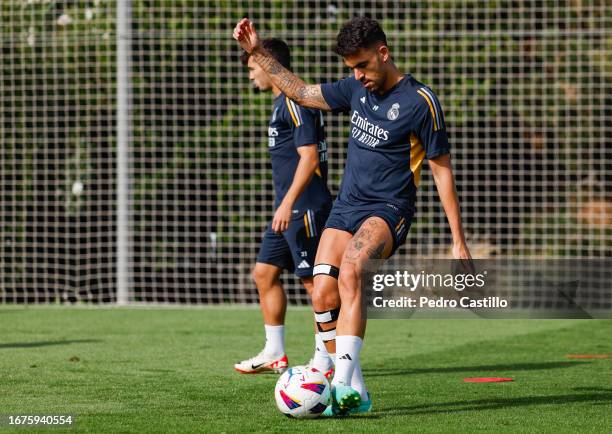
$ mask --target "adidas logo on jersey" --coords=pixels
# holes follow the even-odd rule
[[[305,260],[304,260],[298,265],[298,269],[310,268],[310,267],[309,263]]]

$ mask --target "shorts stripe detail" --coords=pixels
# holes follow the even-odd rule
[[[406,218],[402,217],[397,225],[395,229],[396,231],[396,236],[399,236],[405,228],[405,219]]]
[[[310,238],[311,236],[310,230],[308,222],[308,217],[307,213],[305,214],[304,215],[304,224],[306,232],[307,237]]]
[[[316,229],[315,223],[314,214],[312,210],[307,210],[308,220],[308,221],[310,225],[310,232],[312,237],[316,237],[318,235]]]
[[[398,237],[405,228],[405,225],[402,225],[396,232],[396,234]]]

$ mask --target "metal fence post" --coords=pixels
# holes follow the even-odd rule
[[[129,212],[130,189],[129,156],[130,152],[131,102],[131,71],[130,67],[131,47],[131,0],[118,0],[117,5],[117,130],[117,305],[127,305],[130,301],[131,236]]]

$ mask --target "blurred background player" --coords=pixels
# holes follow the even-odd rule
[[[376,21],[365,17],[356,17],[345,24],[339,32],[335,51],[354,72],[352,76],[331,84],[308,85],[276,61],[259,41],[254,25],[247,19],[240,20],[234,31],[234,38],[270,76],[273,84],[302,105],[319,109],[349,112],[350,127],[347,160],[339,194],[326,225],[317,255],[315,269],[315,286],[312,298],[316,321],[328,331],[336,330],[336,341],[328,343],[328,351],[336,354],[336,370],[332,385],[332,402],[325,414],[330,416],[370,411],[372,403],[361,374],[359,360],[366,324],[362,293],[363,272],[368,261],[388,258],[404,243],[415,211],[416,190],[419,183],[422,163],[427,157],[453,236],[452,252],[455,259],[471,260],[462,227],[459,206],[449,155],[450,150],[441,106],[433,91],[407,74],[400,72],[392,60],[384,31]]]
[[[275,194],[274,217],[265,230],[261,246],[252,275],[258,289],[260,305],[263,316],[266,340],[264,349],[257,355],[234,365],[236,370],[241,373],[282,372],[289,366],[284,343],[284,323],[287,299],[279,277],[283,269],[294,272],[301,280],[310,296],[313,289],[313,267],[321,233],[332,203],[331,195],[327,187],[327,157],[323,116],[321,111],[300,107],[284,95],[258,63],[246,51],[240,60],[249,68],[249,77],[256,89],[273,92],[274,100],[268,131],[268,149],[270,153]],[[290,51],[286,43],[279,39],[266,39],[261,42],[268,52],[280,64],[290,70]],[[315,354],[310,364],[324,373],[328,373],[332,367],[332,362],[319,335],[316,333]]]

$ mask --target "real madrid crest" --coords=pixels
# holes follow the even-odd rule
[[[394,103],[388,111],[387,114],[387,118],[392,121],[398,118],[399,114],[399,107],[400,107],[399,103]]]

